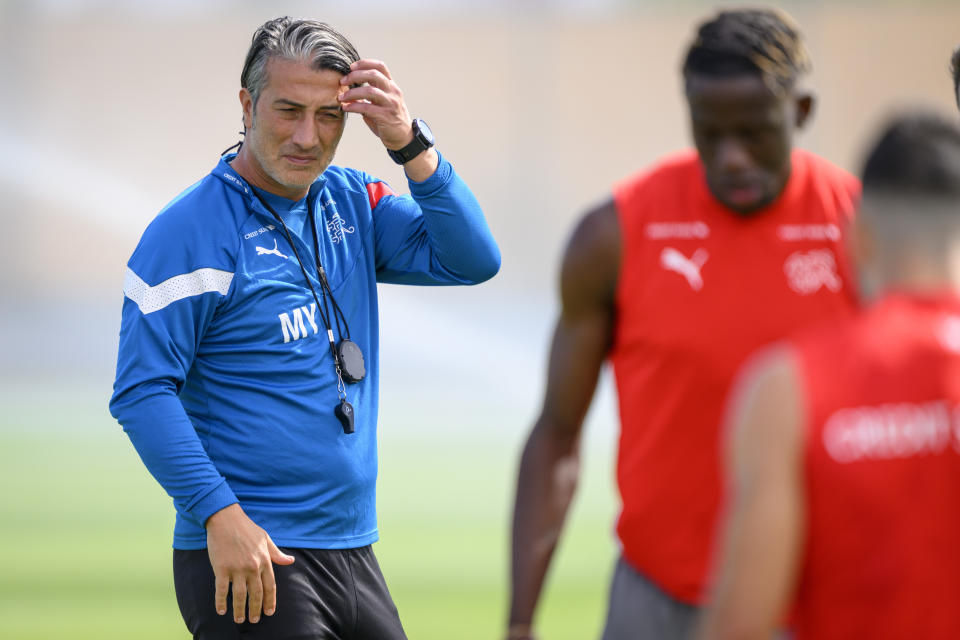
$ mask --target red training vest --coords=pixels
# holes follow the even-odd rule
[[[960,300],[952,295],[926,299],[895,294],[834,330],[813,333],[796,340],[807,411],[805,454],[807,534],[794,613],[797,638],[960,639],[960,402]]]
[[[693,604],[702,600],[721,492],[719,437],[722,407],[730,382],[745,357],[759,347],[814,322],[850,312],[854,298],[845,255],[844,240],[860,189],[855,178],[807,151],[793,151],[791,177],[776,202],[747,218],[724,207],[709,192],[700,160],[693,151],[678,154],[617,186],[614,192],[623,243],[622,262],[616,295],[616,318],[611,356],[618,390],[621,423],[617,475],[622,507],[617,529],[626,561],[674,597]]]

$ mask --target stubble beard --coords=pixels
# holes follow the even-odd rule
[[[256,118],[254,117],[250,129],[251,135],[248,141],[251,154],[262,171],[269,179],[286,189],[298,190],[307,189],[327,167],[331,161],[323,162],[324,154],[322,149],[317,155],[320,160],[320,165],[318,169],[304,170],[289,169],[283,165],[287,162],[282,156],[281,146],[276,148],[276,157],[270,157],[269,151],[265,152],[259,141],[258,132],[256,128]]]
[[[282,157],[269,157],[254,145],[251,150],[254,157],[264,173],[274,182],[287,189],[306,189],[312,184],[323,170],[323,168],[316,172],[312,170],[308,172],[283,168],[285,161]]]

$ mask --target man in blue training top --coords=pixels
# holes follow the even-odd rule
[[[198,639],[366,638],[384,640],[406,637],[370,546],[377,538],[375,507],[378,352],[377,282],[416,284],[474,284],[491,278],[499,268],[499,252],[473,194],[433,146],[433,137],[423,120],[411,120],[401,93],[383,62],[362,59],[345,37],[321,22],[281,18],[265,23],[254,35],[240,81],[245,138],[237,153],[224,156],[214,170],[171,202],[148,227],[128,263],[116,379],[110,409],[129,436],[148,469],[173,498],[177,513],[174,535],[174,576],[178,602],[189,630]],[[330,166],[349,112],[358,113],[406,173],[412,196],[399,196],[384,183],[358,170]]]

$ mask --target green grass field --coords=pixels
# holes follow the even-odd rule
[[[0,637],[11,640],[112,639],[188,639],[175,602],[170,568],[173,509],[168,498],[142,466],[128,440],[102,407],[103,402],[65,394],[57,401],[4,392],[6,422],[0,426],[0,543],[5,552],[0,577]],[[505,616],[508,557],[508,524],[518,447],[526,424],[510,439],[465,420],[462,430],[425,430],[381,417],[379,503],[381,542],[374,545],[410,639],[492,639],[501,635]],[[607,582],[615,552],[611,531],[614,510],[609,451],[588,441],[584,477],[539,615],[542,637],[552,640],[597,638],[602,621]]]

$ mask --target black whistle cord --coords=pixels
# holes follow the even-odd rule
[[[334,320],[337,326],[337,330],[342,336],[338,315],[343,315],[334,298],[319,258],[319,243],[316,230],[315,217],[309,212],[310,223],[313,231],[319,280],[321,287],[321,296],[319,297],[311,282],[304,265],[298,254],[292,235],[279,214],[251,187],[252,192],[259,202],[269,211],[279,223],[283,230],[314,299],[319,313],[326,329],[330,348],[338,378],[342,380],[339,359],[337,354],[335,340],[332,335],[332,327],[331,318],[327,303],[328,295],[331,300],[334,308]],[[338,390],[341,397],[345,398],[341,383]],[[345,335],[349,340],[349,329]],[[346,326],[346,320],[344,316],[343,321]]]
[[[336,324],[338,335],[350,341],[350,334],[348,324],[345,317],[334,296],[324,269],[320,261],[320,251],[318,235],[316,227],[316,221],[312,209],[309,209],[308,213],[310,217],[311,227],[316,259],[316,264],[321,284],[326,290],[331,301],[334,310],[333,317]],[[341,318],[343,322],[343,328],[340,324]]]

